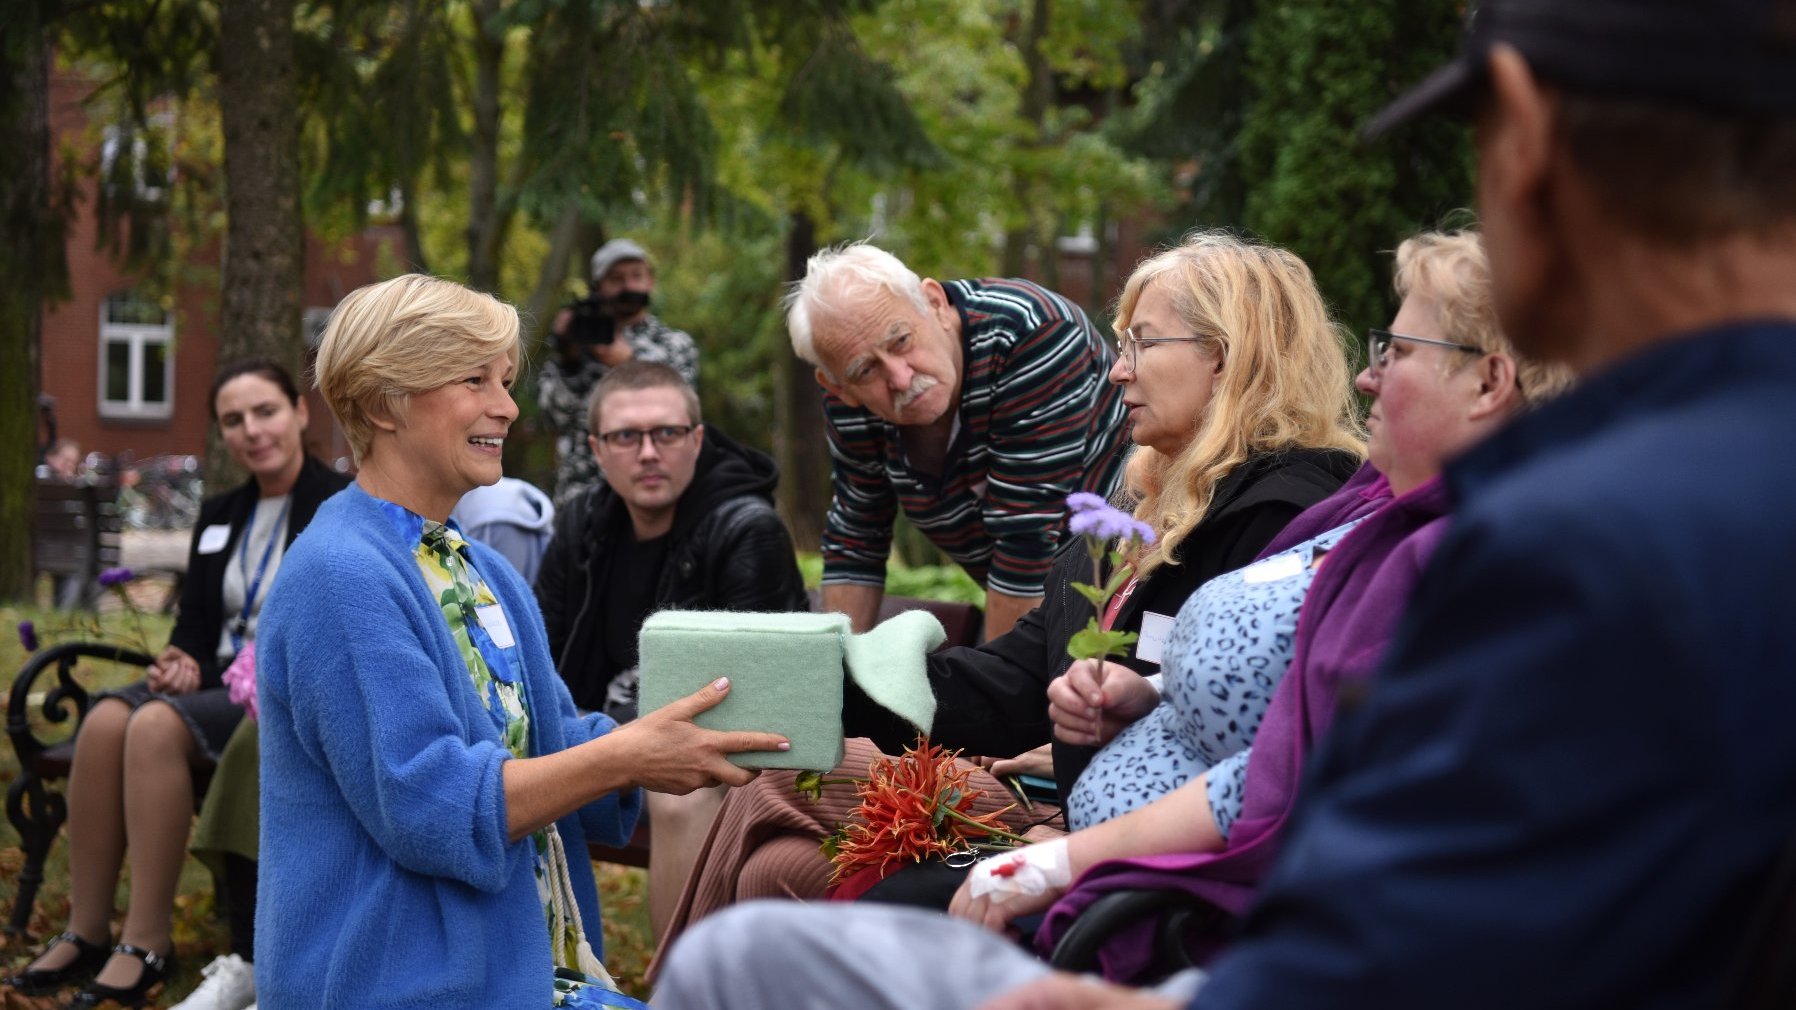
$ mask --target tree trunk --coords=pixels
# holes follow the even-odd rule
[[[1028,75],[1022,96],[1020,112],[1023,120],[1031,126],[1031,134],[1023,143],[1025,147],[1037,147],[1043,143],[1047,111],[1052,101],[1052,75],[1043,46],[1049,29],[1050,0],[1033,0],[1031,17],[1020,41],[1021,54]],[[1005,275],[1014,277],[1026,275],[1028,249],[1039,228],[1032,193],[1036,180],[1016,170],[1012,180],[1014,212],[1022,216],[1019,223],[1005,232],[1001,268]],[[1058,254],[1051,240],[1046,247],[1038,247],[1038,261],[1045,262]]]
[[[500,8],[499,0],[478,0],[473,9],[476,71],[475,90],[472,100],[474,124],[469,172],[468,284],[475,289],[492,292],[497,290],[500,222],[498,203],[498,154],[504,36],[489,27]]]
[[[218,348],[220,364],[244,357],[269,357],[283,364],[303,383],[305,356],[300,327],[304,261],[304,236],[299,195],[299,140],[293,22],[296,0],[225,0],[220,9],[218,62],[220,107],[223,131],[228,227],[222,271]],[[240,479],[240,472],[212,432],[208,439],[206,478],[209,487],[220,488]]]
[[[555,227],[550,234],[550,248],[543,261],[536,284],[522,309],[525,343],[533,358],[540,353],[536,345],[539,340],[546,343],[553,316],[560,308],[566,295],[565,283],[575,261],[584,262],[585,255],[579,241],[588,229],[584,227],[578,196],[570,196],[565,202]]]
[[[777,495],[779,509],[800,551],[818,550],[830,497],[828,474],[829,449],[824,427],[821,392],[815,381],[813,366],[796,357],[787,346],[774,352],[781,365],[776,370],[775,451],[781,475]],[[787,281],[798,281],[804,276],[808,259],[817,251],[814,222],[804,211],[793,212],[787,240]]]
[[[42,308],[47,299],[65,295],[67,282],[62,208],[52,205],[48,92],[51,55],[45,32],[43,4],[29,0],[8,15],[16,19],[0,35],[6,67],[0,92],[0,147],[13,158],[9,171],[0,174],[0,273],[9,279],[0,289],[0,463],[0,542],[10,546],[0,552],[0,601],[28,601],[34,587],[31,550],[35,468],[39,446],[37,426]]]

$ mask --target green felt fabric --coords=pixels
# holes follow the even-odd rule
[[[692,693],[722,675],[732,679],[730,696],[696,720],[708,728],[780,733],[793,743],[790,751],[741,753],[731,759],[742,767],[829,770],[843,757],[842,699],[844,664],[869,696],[923,729],[933,722],[934,699],[925,674],[923,655],[946,638],[937,619],[924,612],[911,612],[889,621],[864,636],[851,636],[847,618],[839,614],[780,613],[776,614],[664,611],[645,620],[640,637],[640,712],[647,713]]]
[[[850,635],[846,642],[846,658],[850,675],[872,700],[905,720],[924,734],[933,725],[936,701],[926,672],[925,656],[945,641],[946,634],[939,620],[927,611],[914,610],[898,614],[863,635]]]

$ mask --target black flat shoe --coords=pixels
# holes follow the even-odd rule
[[[86,982],[99,972],[109,955],[110,949],[104,945],[90,943],[72,931],[64,931],[47,943],[39,958],[61,943],[72,943],[79,950],[76,958],[67,965],[51,969],[27,969],[5,979],[4,984],[27,996],[44,995],[74,984]]]
[[[135,984],[125,989],[91,982],[78,992],[68,1006],[69,1010],[88,1010],[109,1000],[127,1008],[140,1008],[149,1002],[148,993],[163,983],[174,968],[173,955],[161,955],[130,944],[122,943],[113,948],[113,952],[139,958],[145,967]]]

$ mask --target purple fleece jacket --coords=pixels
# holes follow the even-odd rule
[[[1369,679],[1392,637],[1415,582],[1447,526],[1448,497],[1439,477],[1392,500],[1388,483],[1368,464],[1334,495],[1301,514],[1266,551],[1273,554],[1370,512],[1371,516],[1340,540],[1316,575],[1300,614],[1292,663],[1276,691],[1254,742],[1243,790],[1243,809],[1223,850],[1110,861],[1093,866],[1051,910],[1035,940],[1046,956],[1084,909],[1111,890],[1172,889],[1193,895],[1238,918],[1246,914],[1260,882],[1275,861],[1308,755],[1331,723],[1341,689]],[[1137,981],[1153,966],[1153,923],[1144,921],[1116,932],[1099,953],[1104,977],[1119,982]],[[1214,953],[1221,937],[1206,937],[1193,944],[1192,955],[1201,959]]]

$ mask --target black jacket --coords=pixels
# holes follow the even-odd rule
[[[223,581],[244,526],[260,495],[254,478],[239,487],[206,499],[202,504],[192,538],[177,620],[169,642],[194,658],[201,669],[201,688],[220,687],[222,670],[217,661],[218,644],[227,618],[222,601]],[[308,455],[292,489],[286,540],[287,548],[307,525],[321,504],[349,483],[350,478]],[[204,530],[218,524],[228,524],[231,531],[223,549],[203,555],[197,551]]]
[[[778,476],[776,464],[764,454],[740,445],[707,426],[693,482],[679,499],[671,532],[666,563],[656,577],[655,609],[775,612],[806,610],[807,605],[792,539],[771,503]],[[556,517],[554,536],[544,554],[535,586],[552,654],[577,706],[587,710],[601,710],[609,683],[615,674],[601,640],[612,544],[633,534],[627,507],[607,484],[602,483],[570,502]]]
[[[931,741],[971,753],[1009,758],[1051,741],[1046,695],[1047,685],[1071,664],[1065,644],[1092,616],[1092,606],[1068,586],[1073,581],[1091,582],[1093,575],[1082,538],[1068,536],[1047,579],[1042,604],[1020,619],[1012,631],[975,648],[946,649],[929,657],[928,672],[938,700]],[[1249,564],[1291,519],[1338,488],[1360,466],[1357,457],[1333,450],[1296,450],[1252,458],[1225,477],[1217,488],[1207,515],[1180,545],[1179,564],[1159,566],[1124,604],[1115,621],[1116,630],[1139,631],[1143,613],[1177,614],[1187,597],[1211,577]],[[871,737],[881,749],[894,753],[915,741],[915,731],[873,703],[850,682],[845,696],[847,732]],[[1063,794],[1089,760],[1092,750],[1055,743],[1055,766]],[[1130,658],[1125,664],[1146,673],[1157,666]]]

